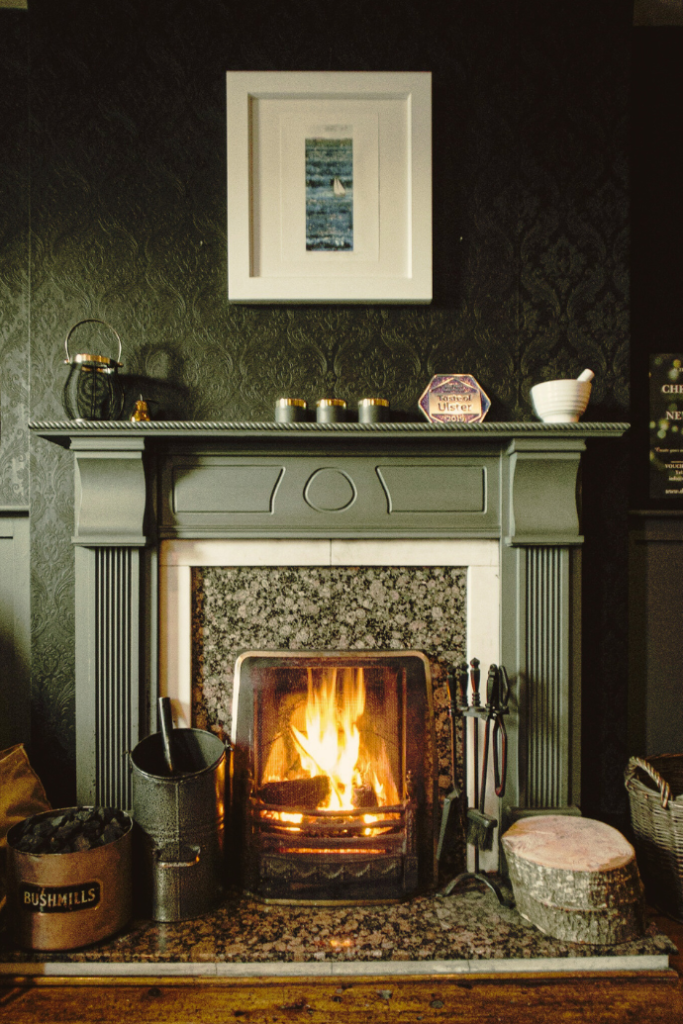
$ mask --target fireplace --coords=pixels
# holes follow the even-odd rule
[[[184,607],[189,598],[164,587],[163,543],[196,546],[226,541],[257,550],[256,560],[240,564],[263,565],[257,551],[273,543],[298,544],[305,565],[309,547],[405,545],[493,544],[496,549],[496,661],[507,667],[513,694],[508,721],[508,782],[498,814],[503,824],[527,810],[561,810],[580,803],[580,552],[582,540],[577,499],[578,468],[587,440],[620,437],[627,424],[486,423],[479,425],[384,424],[110,423],[31,423],[34,434],[73,450],[75,456],[76,694],[77,799],[81,802],[130,806],[129,751],[156,726],[156,698],[173,684],[173,659],[160,640],[166,601]],[[187,724],[192,698],[183,676],[176,694],[176,717]],[[397,804],[411,804],[411,788],[407,781]],[[487,665],[488,655],[468,643],[468,652]],[[432,565],[450,564],[436,553]]]
[[[384,648],[385,654],[417,650],[427,658],[426,689],[433,708],[436,752],[429,768],[442,797],[452,788],[451,730],[448,709],[447,671],[449,667],[477,655],[486,664],[499,661],[499,545],[493,540],[361,540],[301,542],[284,540],[213,541],[165,541],[160,550],[160,586],[163,599],[160,626],[161,665],[160,686],[171,697],[177,722],[206,728],[234,740],[236,679],[235,665],[244,651],[274,649],[305,654],[322,651],[327,658],[338,652],[367,652],[369,662]],[[452,870],[463,865],[465,843],[462,836],[450,851],[442,867]],[[496,850],[483,854],[486,870],[497,868]],[[458,782],[463,783],[463,765],[458,761]],[[495,796],[491,787],[490,811],[495,813]],[[422,729],[428,739],[432,728]]]
[[[232,795],[234,848],[241,882],[248,892],[264,900],[290,903],[381,902],[400,900],[434,883],[434,811],[436,802],[434,733],[428,661],[421,652],[278,652],[244,652],[237,661],[234,690]]]

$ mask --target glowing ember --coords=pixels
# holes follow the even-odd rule
[[[303,815],[299,813],[280,812],[268,811],[262,811],[261,816],[266,820],[271,820],[280,823],[290,823],[288,831],[301,831],[300,826],[303,820]]]
[[[308,848],[300,846],[289,848],[282,848],[279,852],[285,854],[290,854],[299,855],[303,854],[324,855],[353,855],[358,856],[359,851],[356,847],[347,849],[338,847],[327,849],[318,847],[312,848]],[[379,848],[363,847],[363,855],[383,855],[387,853],[386,848]]]

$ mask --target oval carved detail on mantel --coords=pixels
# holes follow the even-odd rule
[[[356,500],[357,492],[354,482],[347,473],[335,468],[322,468],[315,471],[309,479],[304,490],[304,499],[309,506],[318,512],[341,512],[350,507]]]

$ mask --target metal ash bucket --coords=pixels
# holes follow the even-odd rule
[[[151,918],[158,921],[179,921],[193,918],[211,909],[223,894],[225,882],[224,844],[224,814],[227,753],[224,743],[211,732],[195,729],[177,729],[172,732],[174,773],[170,774],[166,766],[162,733],[152,734],[137,745],[131,754],[132,770],[133,812],[137,834],[136,869],[143,899],[149,904],[151,896]]]

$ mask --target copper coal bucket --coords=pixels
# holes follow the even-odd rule
[[[132,916],[132,820],[121,812],[116,812],[128,822],[126,831],[119,838],[88,850],[57,853],[25,853],[14,846],[20,839],[23,822],[15,824],[7,834],[9,857],[8,902],[13,921],[16,941],[23,948],[39,950],[68,950],[97,942],[120,930]],[[64,808],[42,812],[32,817],[32,821],[40,822],[80,808]]]

